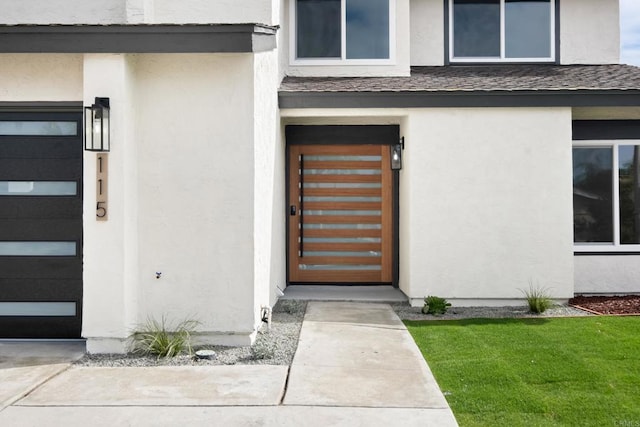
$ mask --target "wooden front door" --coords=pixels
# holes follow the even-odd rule
[[[393,259],[392,180],[388,145],[292,145],[289,150],[289,282],[345,284],[358,283],[391,283]]]

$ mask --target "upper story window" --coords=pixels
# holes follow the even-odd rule
[[[339,63],[372,64],[389,62],[392,58],[394,11],[395,0],[293,0],[291,14],[295,20],[292,26],[295,30],[292,40],[292,62],[301,65],[309,64],[328,65]]]
[[[555,0],[449,0],[449,62],[550,62],[555,60]]]
[[[640,148],[639,141],[582,141],[573,147],[573,193],[574,215],[574,236],[575,250],[583,252],[640,251]]]

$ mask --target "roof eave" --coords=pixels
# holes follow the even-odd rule
[[[0,53],[205,53],[228,52],[236,53],[269,51],[275,49],[277,27],[260,24],[154,24],[124,25],[0,25]]]
[[[640,90],[583,90],[487,91],[429,91],[331,92],[279,91],[279,105],[281,109],[314,108],[428,108],[457,107],[636,107],[640,106]]]

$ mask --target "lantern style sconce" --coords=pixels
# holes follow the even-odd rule
[[[402,152],[404,148],[404,137],[402,137],[399,143],[390,146],[390,150],[391,168],[393,170],[398,170],[402,169]]]
[[[85,125],[85,150],[89,151],[106,152],[110,151],[110,105],[109,98],[104,98],[96,97],[94,104],[89,107],[85,107],[84,117]]]

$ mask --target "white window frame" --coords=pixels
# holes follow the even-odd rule
[[[588,253],[591,252],[640,252],[640,244],[620,244],[620,209],[619,186],[619,146],[640,146],[640,140],[590,140],[588,141],[574,141],[571,148],[605,148],[612,149],[613,197],[612,209],[613,219],[613,242],[604,242],[600,243],[588,242],[582,243],[574,241],[574,252]]]
[[[296,37],[297,33],[297,0],[289,0],[289,24],[290,32],[289,36],[290,54],[290,65],[301,66],[313,65],[318,66],[353,65],[396,65],[396,0],[389,0],[389,58],[381,59],[346,59],[346,0],[341,0],[341,58],[297,58],[297,41]]]
[[[454,63],[508,63],[533,62],[546,63],[555,61],[556,55],[556,4],[556,0],[550,0],[551,15],[550,30],[550,56],[546,58],[506,58],[505,53],[505,0],[500,0],[500,57],[454,57],[454,15],[453,10],[454,4],[454,0],[448,0],[449,6],[449,62]]]

